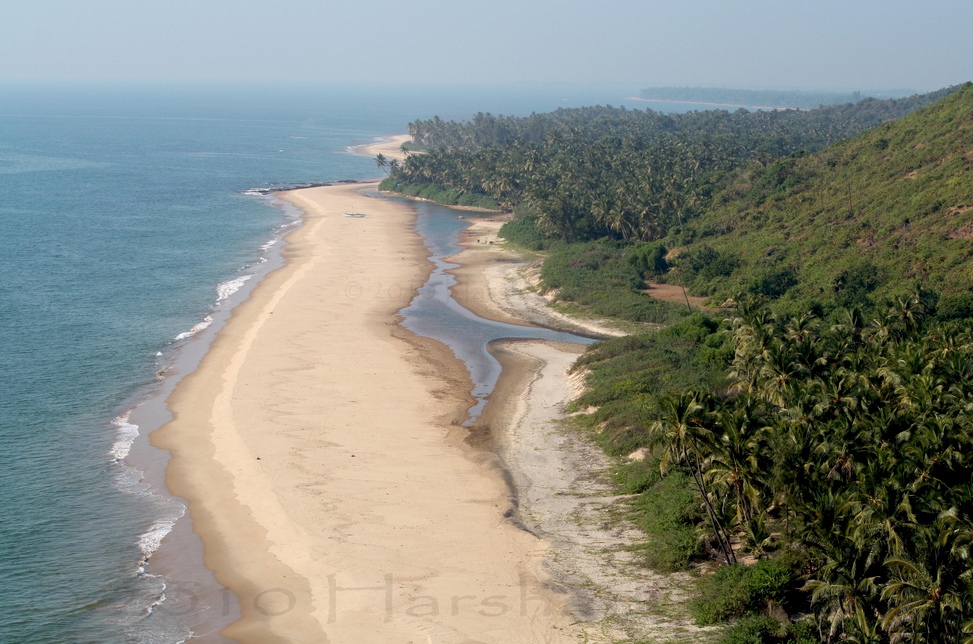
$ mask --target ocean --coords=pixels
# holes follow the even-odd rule
[[[200,635],[217,642],[216,631],[236,614],[235,599],[221,591],[205,570],[181,500],[168,496],[164,483],[165,454],[148,446],[146,432],[166,419],[164,399],[179,377],[191,369],[231,310],[279,260],[280,238],[296,221],[297,213],[257,191],[312,182],[371,179],[381,175],[373,160],[352,154],[348,147],[404,131],[415,118],[466,118],[479,111],[520,115],[572,106],[606,104],[674,109],[625,99],[638,88],[467,88],[247,86],[118,86],[22,85],[0,88],[0,426],[0,642],[180,642]]]

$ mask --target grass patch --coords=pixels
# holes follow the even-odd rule
[[[762,560],[751,566],[723,566],[710,576],[700,578],[698,586],[699,595],[691,603],[690,608],[697,625],[709,625],[749,615],[760,615],[771,605],[780,605],[784,603],[794,584],[794,573],[786,566],[772,560]]]
[[[685,569],[689,563],[702,554],[702,545],[696,533],[696,525],[702,518],[699,507],[699,500],[690,488],[688,476],[680,472],[673,472],[644,491],[633,505],[633,520],[645,531],[648,538],[644,551],[646,564],[652,569],[667,572]]]

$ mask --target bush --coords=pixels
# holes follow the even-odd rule
[[[464,207],[481,208],[489,210],[499,210],[499,204],[491,197],[485,194],[471,193],[463,193],[456,199],[455,204]]]
[[[542,250],[548,247],[549,241],[539,229],[536,216],[528,215],[513,220],[506,223],[502,226],[499,232],[499,236],[520,246],[533,250]]]
[[[558,299],[586,306],[596,315],[614,317],[635,322],[666,323],[685,315],[679,305],[655,299],[639,291],[643,285],[643,279],[635,267],[627,259],[628,249],[614,242],[601,241],[566,245],[558,243],[553,246],[541,269],[541,278],[546,289],[558,289]]]
[[[721,640],[722,644],[762,644],[781,641],[787,636],[785,627],[774,618],[766,616],[754,616],[743,618],[726,630]]]
[[[631,248],[629,252],[628,260],[643,277],[650,275],[660,275],[666,273],[669,269],[669,265],[665,258],[668,251],[661,241],[652,243],[638,244]]]
[[[686,279],[692,282],[710,282],[720,277],[728,277],[740,264],[739,259],[729,253],[718,251],[707,245],[702,245],[683,252],[679,256],[679,266],[686,276]]]
[[[714,574],[700,579],[699,584],[700,595],[690,603],[690,608],[697,625],[709,625],[718,623],[747,614],[751,600],[751,596],[747,587],[747,580],[749,576],[749,570],[746,566],[734,565],[719,568]]]
[[[660,458],[656,456],[639,461],[628,462],[620,466],[613,471],[613,477],[619,488],[619,492],[623,494],[640,494],[658,484],[662,479],[660,471]]]
[[[839,273],[832,282],[832,289],[838,306],[850,307],[869,304],[870,300],[868,296],[882,283],[878,268],[869,262],[863,261]]]
[[[696,534],[696,526],[702,518],[699,500],[691,488],[688,475],[678,472],[672,472],[643,493],[635,504],[636,512],[635,520],[646,532],[649,537],[645,552],[647,565],[653,569],[668,572],[685,568],[691,561],[702,554],[702,545]]]
[[[778,604],[782,603],[790,589],[793,579],[793,575],[789,569],[773,561],[763,560],[749,568],[749,576],[747,582],[747,587],[751,597],[751,609],[758,610],[766,606],[768,600]]]
[[[690,604],[695,621],[701,625],[712,624],[743,616],[761,613],[767,608],[769,601],[780,605],[784,601],[793,584],[794,579],[792,571],[786,565],[770,560],[762,560],[751,566],[726,566],[719,569],[713,575],[699,579],[700,595]]]
[[[779,298],[799,283],[793,269],[785,268],[776,268],[768,270],[750,280],[747,286],[747,291],[753,294],[773,299]]]
[[[937,317],[942,320],[966,319],[973,318],[973,293],[962,293],[960,294],[943,296],[938,303],[937,312]]]
[[[482,208],[494,210],[498,209],[498,204],[490,197],[484,194],[467,192],[458,188],[448,188],[438,184],[430,183],[414,184],[404,183],[390,177],[382,181],[379,185],[380,190],[395,192],[407,197],[415,197],[428,200],[443,205],[453,205]]]
[[[792,644],[819,644],[822,640],[821,634],[815,624],[808,620],[803,620],[792,623],[788,629],[788,641]]]

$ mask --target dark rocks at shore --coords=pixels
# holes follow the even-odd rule
[[[342,179],[342,180],[323,182],[309,182],[294,184],[287,184],[270,187],[249,189],[242,191],[242,194],[267,196],[277,192],[322,187],[328,187],[336,185],[344,185],[362,183],[362,181],[350,179]]]

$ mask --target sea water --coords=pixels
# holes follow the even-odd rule
[[[0,569],[0,642],[181,642],[194,635],[210,635],[235,615],[235,599],[221,592],[204,570],[181,500],[168,496],[164,484],[165,453],[154,453],[145,440],[146,431],[165,419],[164,397],[199,358],[233,306],[278,262],[281,235],[294,225],[297,213],[255,191],[312,182],[370,179],[380,174],[372,159],[351,155],[349,146],[371,142],[377,136],[402,133],[415,118],[465,118],[478,111],[520,114],[588,104],[647,105],[624,100],[638,88],[443,89],[269,86],[226,87],[62,86],[0,86]],[[152,554],[172,540],[187,552],[184,564],[200,570],[172,577]]]

